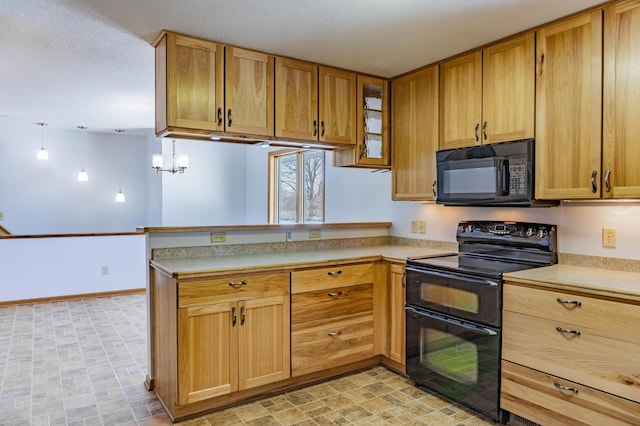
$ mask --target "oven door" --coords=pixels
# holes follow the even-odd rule
[[[489,278],[450,271],[424,270],[407,266],[406,271],[406,304],[415,306],[461,318],[467,320],[497,327],[501,327],[501,280],[497,278]]]
[[[406,306],[406,373],[415,383],[480,412],[496,420],[501,420],[502,413],[499,407],[500,359],[500,347],[501,337],[500,330],[457,320],[446,316]]]

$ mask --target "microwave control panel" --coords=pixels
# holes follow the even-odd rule
[[[510,195],[527,195],[527,162],[526,158],[509,158],[509,191]]]

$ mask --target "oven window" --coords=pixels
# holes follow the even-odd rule
[[[427,368],[443,376],[462,384],[477,384],[478,380],[478,349],[475,344],[449,333],[429,328],[421,328],[420,345],[420,363]]]
[[[421,287],[421,300],[448,308],[453,308],[458,310],[477,314],[479,311],[479,300],[478,293],[462,289],[422,282]]]
[[[496,170],[492,163],[492,167],[450,169],[444,171],[444,192],[447,194],[476,194],[495,193],[497,190]]]

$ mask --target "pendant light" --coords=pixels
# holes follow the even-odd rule
[[[80,182],[88,182],[89,178],[87,173],[83,167],[79,173],[78,172],[77,181]],[[79,128],[78,129],[82,130],[86,130],[87,128],[87,126],[80,125],[75,127]]]
[[[48,153],[44,147],[44,127],[48,124],[43,122],[35,123],[36,124],[40,126],[41,126],[41,148],[38,152],[37,155],[37,159],[39,160],[43,160],[45,161],[49,159],[49,157]]]
[[[120,189],[116,195],[115,198],[115,202],[118,203],[125,203],[126,201],[126,199],[124,194]]]
[[[121,189],[121,163],[119,160],[118,165],[118,172],[119,186],[119,190],[115,196],[114,202],[118,203],[125,203],[126,199],[124,194]],[[124,133],[124,129],[115,129],[116,133],[120,134]]]

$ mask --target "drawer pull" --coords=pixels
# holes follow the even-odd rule
[[[235,326],[237,321],[236,307],[233,307],[232,310],[232,326]]]
[[[342,332],[340,329],[339,331],[331,332],[328,333],[329,338],[330,337],[333,337],[338,336],[342,334]]]
[[[342,274],[342,271],[340,270],[336,271],[331,271],[327,273],[330,276],[338,276]]]
[[[239,282],[228,282],[229,286],[233,287],[233,288],[237,289],[248,284],[248,282],[246,281],[241,281]]]
[[[578,330],[572,330],[561,328],[560,326],[556,326],[556,330],[559,332],[564,333],[570,333],[579,336],[581,335],[581,332]]]
[[[333,297],[341,296],[342,295],[342,291],[337,291],[339,292],[334,292],[328,293],[328,296]]]
[[[560,390],[564,390],[573,392],[574,394],[578,394],[578,389],[574,388],[575,387],[570,387],[562,385],[559,383],[555,381],[553,383],[556,388]]]
[[[581,302],[577,300],[567,300],[559,297],[556,299],[558,303],[565,304],[571,304],[577,306],[581,306]]]

